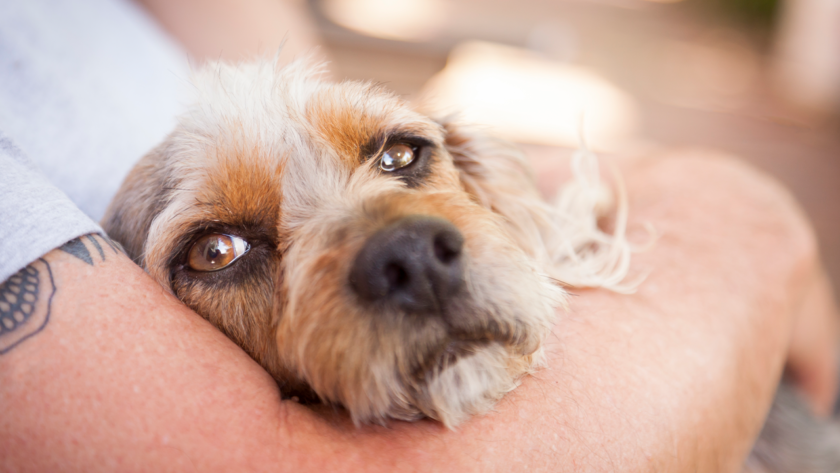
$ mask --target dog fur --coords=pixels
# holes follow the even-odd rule
[[[432,120],[380,86],[359,82],[331,83],[320,79],[320,69],[303,60],[282,68],[270,60],[240,65],[212,64],[197,72],[193,80],[199,97],[167,139],[138,163],[109,207],[102,226],[158,282],[229,336],[277,379],[284,395],[308,396],[346,407],[355,422],[383,422],[389,418],[413,420],[426,415],[453,427],[471,415],[485,411],[541,362],[542,345],[566,296],[558,281],[579,286],[605,286],[621,291],[630,253],[623,237],[603,233],[596,224],[605,196],[589,154],[579,155],[577,178],[561,195],[557,205],[549,205],[539,195],[525,160],[512,147],[469,133],[449,120]],[[463,236],[464,287],[433,313],[413,314],[395,307],[366,304],[349,288],[348,278],[355,256],[376,233],[399,219],[417,215],[440,218],[454,225]],[[251,244],[247,255],[221,271],[198,272],[190,268],[186,255],[198,237],[215,233],[239,236]],[[376,165],[385,146],[406,141],[418,146],[416,161],[402,174],[382,172]]]

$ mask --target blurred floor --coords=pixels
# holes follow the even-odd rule
[[[452,2],[446,21],[429,40],[412,42],[376,39],[340,27],[323,15],[322,3],[312,2],[335,77],[378,81],[410,99],[416,98],[427,80],[443,68],[451,47],[466,39],[479,39],[528,48],[558,61],[580,64],[596,71],[636,98],[639,111],[638,140],[676,146],[695,146],[719,149],[739,156],[772,175],[791,189],[814,224],[820,243],[823,259],[840,295],[840,123],[836,115],[816,114],[793,108],[775,95],[769,71],[768,35],[735,25],[712,21],[702,13],[685,5],[652,5],[640,0],[579,0],[575,1],[521,0],[517,2],[464,0]],[[545,156],[546,149],[528,145],[528,149]]]

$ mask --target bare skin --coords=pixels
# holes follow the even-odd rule
[[[684,152],[678,157],[637,162],[625,174],[631,199],[631,229],[650,221],[662,235],[651,250],[636,256],[634,268],[651,273],[636,295],[625,296],[599,291],[577,291],[548,344],[549,368],[523,380],[522,386],[504,398],[493,413],[473,419],[453,433],[432,421],[354,428],[341,410],[308,408],[280,398],[274,381],[235,345],[153,282],[148,276],[97,236],[102,253],[88,240],[82,239],[92,264],[64,249],[45,255],[55,286],[50,316],[43,329],[0,355],[0,471],[441,471],[739,471],[760,428],[787,358],[816,381],[811,398],[823,410],[836,385],[831,358],[810,347],[836,344],[834,305],[824,290],[813,235],[786,192],[737,162]]]

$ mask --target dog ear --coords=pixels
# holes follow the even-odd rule
[[[164,151],[161,145],[141,159],[128,175],[106,211],[102,220],[101,225],[110,238],[123,246],[127,255],[139,265],[143,267],[144,254],[144,246],[147,239],[152,221],[164,209],[169,193],[165,190],[173,186],[166,186],[168,179],[166,174],[160,165]]]
[[[534,175],[525,157],[514,145],[468,129],[455,123],[450,119],[437,120],[445,132],[444,145],[450,154],[459,173],[461,186],[477,203],[499,215],[513,238],[525,252],[541,261],[547,256],[546,243],[552,226],[549,206],[538,192]]]
[[[572,159],[572,179],[561,186],[554,204],[547,203],[538,192],[535,178],[524,155],[511,144],[469,131],[447,120],[439,121],[445,132],[445,146],[451,155],[458,170],[462,187],[475,201],[499,215],[514,241],[541,266],[543,271],[568,285],[580,287],[602,287],[618,292],[633,292],[637,283],[624,283],[629,267],[631,250],[625,236],[627,216],[627,200],[618,174],[616,174],[618,196],[614,210],[614,229],[612,234],[605,233],[598,225],[599,219],[612,211],[614,206],[610,189],[600,182],[597,157],[584,147],[576,152]]]

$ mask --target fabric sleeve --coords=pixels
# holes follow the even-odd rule
[[[51,184],[17,146],[0,131],[0,282],[4,281],[34,260],[74,238],[89,233],[102,233],[101,228],[78,208],[63,192]]]

